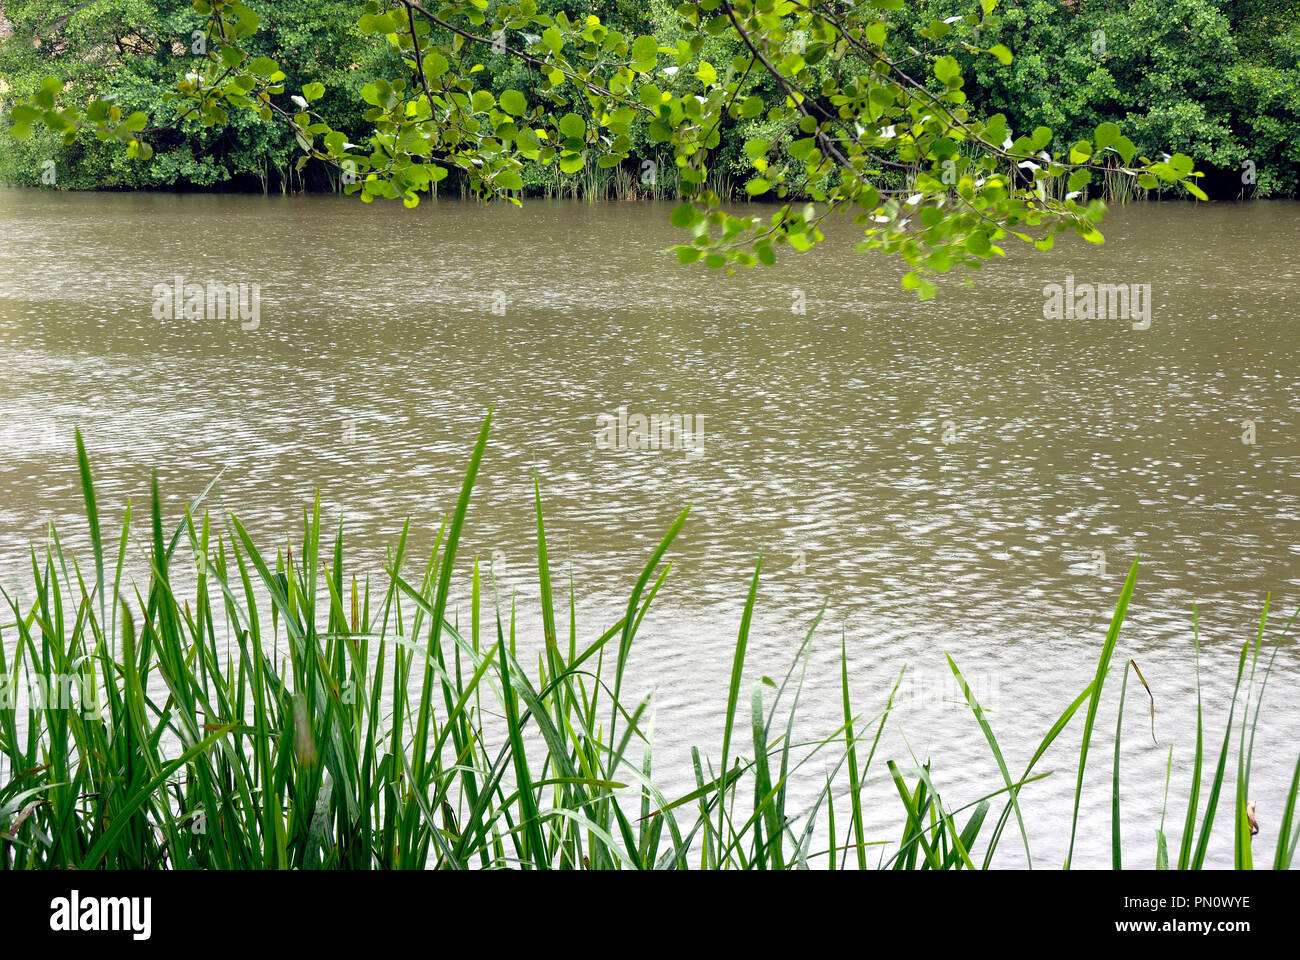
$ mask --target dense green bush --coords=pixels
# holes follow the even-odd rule
[[[1208,175],[1208,189],[1219,196],[1296,194],[1300,177],[1300,4],[1198,0],[1095,0],[1067,5],[1055,0],[1013,0],[1000,6],[1001,20],[995,38],[1016,54],[1007,68],[973,56],[963,62],[970,98],[987,112],[1004,111],[1017,130],[1046,124],[1058,134],[1058,147],[1088,135],[1099,121],[1119,122],[1142,154],[1174,149],[1191,156]],[[966,11],[962,0],[944,0],[925,6],[924,21]],[[1254,162],[1255,184],[1243,183],[1246,160]]]
[[[46,2],[3,3],[14,33],[0,44],[0,76],[10,88],[4,99],[30,96],[49,75],[69,78],[69,100],[82,106],[94,95],[114,94],[124,111],[140,110],[159,119],[176,115],[163,98],[198,61],[190,49],[204,21],[186,0],[103,0],[82,4],[65,16],[52,15]],[[297,149],[290,131],[246,116],[232,116],[229,126],[213,131],[194,120],[149,131],[155,155],[146,163],[126,157],[119,144],[81,140],[65,148],[55,134],[41,130],[27,143],[0,134],[0,178],[28,186],[42,183],[43,161],[54,159],[58,186],[75,189],[110,188],[200,188],[226,186],[275,190],[330,184],[322,171],[308,171],[305,185],[291,172]],[[255,3],[267,27],[252,43],[254,54],[284,56],[300,73],[293,82],[321,81],[330,92],[319,109],[340,125],[356,121],[360,74],[382,75],[381,52],[355,29],[357,4],[348,0],[281,0]]]

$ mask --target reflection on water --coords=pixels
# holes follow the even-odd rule
[[[689,745],[717,752],[731,654],[749,574],[762,549],[765,574],[751,647],[751,677],[783,671],[815,614],[827,605],[801,704],[806,735],[839,725],[838,654],[844,636],[858,709],[874,716],[902,666],[911,667],[880,755],[934,761],[934,777],[953,807],[996,788],[1001,780],[977,725],[957,696],[943,653],[950,652],[985,701],[1013,771],[1022,769],[1053,720],[1089,679],[1114,600],[1135,554],[1144,564],[1115,660],[1136,659],[1157,697],[1156,746],[1143,708],[1124,718],[1125,832],[1131,863],[1152,864],[1169,746],[1175,747],[1171,821],[1180,822],[1195,736],[1191,604],[1199,601],[1208,719],[1221,725],[1237,653],[1271,592],[1275,636],[1300,601],[1300,392],[1297,384],[1300,221],[1292,204],[1135,206],[1111,213],[1105,246],[1069,243],[1046,255],[1014,249],[969,288],[953,279],[925,305],[897,286],[897,265],[853,252],[847,224],[819,250],[733,277],[680,266],[662,250],[676,239],[664,206],[530,202],[522,209],[442,202],[411,211],[338,199],[0,192],[0,583],[17,584],[30,569],[25,547],[53,520],[73,541],[82,532],[71,429],[84,431],[112,523],[128,497],[143,499],[152,467],[176,512],[221,472],[217,495],[267,544],[292,534],[316,488],[360,555],[376,566],[407,515],[418,552],[430,548],[486,409],[495,407],[495,428],[461,554],[490,558],[503,587],[520,591],[522,631],[534,640],[532,474],[541,479],[558,582],[573,574],[581,635],[590,640],[619,617],[640,567],[682,506],[692,505],[671,577],[632,654],[631,685],[656,692],[656,769],[669,787],[689,785]],[[1300,657],[1288,638],[1279,654],[1258,734],[1252,786],[1269,851],[1300,735]],[[1142,331],[1125,320],[1044,319],[1044,285],[1073,283],[1150,284],[1151,325]],[[1024,802],[1037,864],[1061,864],[1079,732],[1047,755],[1056,775],[1027,789]],[[154,318],[156,284],[257,284],[259,321]],[[1108,864],[1109,787],[1084,793],[1081,864]],[[641,450],[632,417],[692,417],[696,433]],[[1094,773],[1109,776],[1116,688],[1100,718]],[[889,783],[871,788],[883,839],[892,839],[898,813]],[[1014,837],[1002,847],[1009,866],[1021,855]]]

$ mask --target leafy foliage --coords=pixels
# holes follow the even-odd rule
[[[1177,148],[1210,172],[1211,192],[1226,197],[1295,194],[1300,176],[1294,144],[1300,135],[1300,4],[1197,0],[1092,0],[1085,4],[1065,4],[1052,0],[1021,0],[1006,4],[999,22],[988,27],[990,38],[1017,52],[1008,68],[960,55],[972,101],[989,111],[1003,111],[1019,127],[1049,126],[1063,144],[1086,138],[1098,123],[1121,122],[1141,155]],[[963,10],[962,0],[940,0],[926,6],[926,17],[954,14]],[[912,16],[905,28],[914,42],[926,20]],[[1244,176],[1246,161],[1251,161],[1251,176]]]

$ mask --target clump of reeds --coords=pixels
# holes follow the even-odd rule
[[[323,535],[318,501],[307,513],[301,543],[269,560],[234,515],[215,522],[198,500],[174,528],[164,522],[156,482],[144,535],[150,568],[144,583],[127,583],[126,559],[133,536],[129,505],[119,534],[105,536],[85,447],[78,433],[76,448],[93,553],[85,569],[53,536],[42,555],[32,554],[32,600],[3,594],[13,619],[0,630],[0,674],[10,692],[40,678],[52,695],[62,678],[75,677],[76,696],[12,703],[0,713],[0,868],[574,868],[578,869],[888,867],[932,869],[989,867],[1012,815],[1030,854],[1019,797],[1048,748],[1081,710],[1086,718],[1076,786],[1082,792],[1091,734],[1138,567],[1129,572],[1092,680],[1065,708],[1022,772],[1009,770],[988,717],[949,658],[1002,775],[981,799],[956,809],[945,803],[926,765],[884,763],[899,798],[898,831],[886,848],[867,829],[863,795],[893,698],[873,717],[854,711],[841,648],[842,723],[819,741],[794,742],[794,723],[814,622],[783,681],[743,687],[746,651],[761,569],[755,564],[734,651],[720,757],[714,763],[694,750],[695,787],[668,797],[655,786],[645,701],[630,701],[624,691],[629,652],[671,566],[667,553],[687,518],[683,511],[645,561],[619,621],[588,641],[579,641],[573,590],[558,610],[539,489],[535,483],[536,554],[544,648],[530,668],[517,656],[515,614],[485,603],[479,567],[474,563],[468,624],[448,615],[457,548],[487,441],[491,416],[479,435],[457,503],[423,563],[407,556],[409,522],[390,551],[380,583],[350,574],[341,534]],[[1177,866],[1202,867],[1221,791],[1234,721],[1231,715],[1203,812],[1200,803],[1202,744],[1199,716],[1195,768]],[[1252,717],[1241,719],[1235,807],[1236,866],[1253,865],[1246,803],[1258,699]],[[1294,780],[1278,831],[1274,867],[1287,868],[1296,847]],[[1241,651],[1237,690],[1252,691],[1260,634]],[[1114,775],[1114,865],[1120,864],[1118,734]],[[816,782],[812,806],[789,807],[792,783]],[[1162,821],[1155,863],[1172,865]],[[194,579],[183,600],[173,583]],[[833,773],[811,772],[814,756]]]
[[[642,163],[634,168],[625,163],[610,167],[601,167],[589,156],[582,168],[572,173],[564,173],[555,165],[544,168],[547,172],[539,192],[547,199],[567,199],[591,202],[681,199],[680,182],[676,168],[670,163],[665,167],[662,156]]]

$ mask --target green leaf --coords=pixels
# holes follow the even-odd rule
[[[987,51],[994,56],[1004,65],[1010,65],[1013,59],[1013,56],[1010,50],[1005,46],[1001,44],[997,44]]]
[[[256,57],[250,63],[248,68],[251,73],[260,77],[269,77],[279,69],[277,62],[273,59],[268,57]]]
[[[507,89],[500,95],[500,106],[503,111],[514,116],[523,116],[527,111],[527,101],[523,93],[514,89]]]
[[[371,34],[388,34],[396,31],[396,23],[391,14],[378,14],[374,12],[367,12],[360,17],[357,24],[361,32]]]
[[[632,46],[630,56],[632,69],[638,72],[649,72],[656,67],[658,56],[658,41],[652,36],[641,36],[636,39]]]
[[[515,171],[508,170],[498,173],[494,181],[495,186],[499,189],[514,190],[523,190],[523,180],[519,173]]]
[[[652,84],[643,84],[637,92],[637,97],[640,102],[649,107],[658,108],[663,102],[663,94],[661,90]]]
[[[966,237],[964,244],[968,251],[977,256],[983,257],[988,255],[991,250],[991,244],[988,235],[981,230],[973,232]]]
[[[446,58],[440,53],[436,51],[431,51],[424,56],[422,63],[424,73],[427,80],[435,80],[440,78],[449,70],[449,64]]]
[[[560,132],[567,138],[576,138],[580,139],[585,136],[587,127],[584,118],[575,113],[568,113],[561,118],[557,125]]]
[[[956,59],[948,54],[937,59],[934,65],[935,76],[943,83],[948,84],[959,78],[961,74],[960,67]]]
[[[692,203],[687,202],[679,205],[670,214],[670,222],[674,227],[681,228],[687,228],[693,226],[697,219],[697,213],[696,209]]]
[[[1120,128],[1114,122],[1106,121],[1096,126],[1094,133],[1094,140],[1098,151],[1115,145],[1121,136]]]
[[[47,109],[53,107],[56,99],[62,92],[64,85],[58,77],[48,77],[43,81],[35,98],[37,104]]]
[[[41,111],[35,107],[24,103],[17,103],[12,107],[10,115],[11,125],[11,133],[16,139],[25,140],[31,136],[31,124],[42,116]]]

